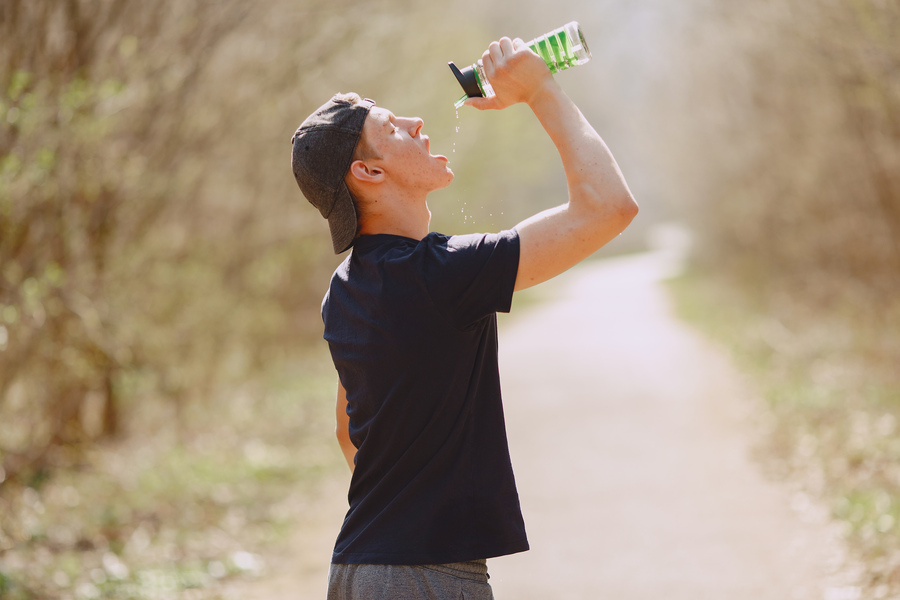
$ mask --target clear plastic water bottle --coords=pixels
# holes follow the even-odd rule
[[[543,58],[552,74],[585,63],[592,58],[578,22],[573,21],[565,25],[531,40],[525,44]],[[491,97],[495,95],[493,89],[484,72],[481,59],[470,66],[460,69],[451,61],[449,66],[466,94],[455,103],[458,109],[468,97]]]

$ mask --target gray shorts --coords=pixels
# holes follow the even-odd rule
[[[406,566],[402,565],[332,564],[330,569],[327,600],[493,600],[492,590],[488,580],[486,560],[435,565]]]

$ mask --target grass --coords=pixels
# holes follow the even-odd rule
[[[790,294],[766,295],[734,285],[721,278],[693,273],[669,282],[678,314],[728,350],[736,365],[758,385],[772,419],[765,443],[768,465],[780,475],[802,481],[806,491],[830,509],[832,517],[840,523],[849,548],[864,567],[859,597],[884,598],[900,596],[900,368],[900,319],[896,319],[898,304],[874,314],[866,305],[803,305]]]
[[[139,599],[211,599],[224,597],[227,584],[236,578],[259,576],[265,567],[261,555],[290,532],[296,494],[314,489],[321,474],[342,466],[340,454],[332,442],[334,375],[326,356],[302,361],[289,371],[177,412],[150,403],[131,423],[127,440],[54,456],[55,468],[25,483],[7,482],[0,491],[0,596],[5,600],[132,598]]]

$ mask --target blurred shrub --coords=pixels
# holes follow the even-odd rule
[[[204,68],[203,55],[215,47],[217,38],[241,21],[235,3],[223,4],[220,11],[205,3],[163,3],[141,6],[123,2],[10,2],[0,7],[3,43],[0,59],[0,316],[0,397],[4,418],[0,424],[0,449],[7,478],[24,471],[39,472],[50,448],[118,433],[125,374],[152,376],[165,391],[176,392],[186,383],[176,367],[194,358],[207,365],[223,347],[211,342],[188,298],[216,292],[215,238],[174,218],[202,181],[184,165],[193,146],[209,138],[210,131],[198,130],[182,106],[196,90],[197,73]],[[165,45],[180,53],[179,61],[159,49]],[[194,220],[203,220],[204,209],[191,210]],[[178,342],[170,345],[161,341],[174,335]],[[212,334],[228,338],[228,329]]]
[[[877,0],[769,0],[751,3],[701,2],[691,42],[683,48],[690,74],[681,90],[682,111],[692,116],[671,127],[672,139],[666,148],[690,148],[669,160],[682,185],[671,188],[682,206],[689,206],[698,240],[695,255],[696,275],[675,285],[682,312],[731,346],[739,364],[753,374],[772,410],[770,444],[784,471],[798,477],[805,490],[829,504],[861,566],[858,575],[863,597],[896,597],[900,580],[900,529],[897,524],[900,395],[900,135],[900,3]]]
[[[692,24],[692,41],[683,48],[691,71],[683,88],[683,110],[692,117],[677,131],[679,148],[686,142],[693,152],[679,155],[676,169],[692,178],[681,180],[680,202],[692,208],[703,247],[698,261],[760,289],[787,289],[808,303],[829,307],[873,301],[884,307],[900,291],[900,37],[900,6],[895,2],[864,0],[856,2],[775,0],[749,3],[704,2]]]
[[[340,257],[333,256],[325,222],[303,199],[288,169],[289,138],[300,121],[336,91],[356,91],[403,115],[423,115],[435,151],[451,156],[458,178],[455,206],[435,195],[436,227],[447,231],[497,229],[564,199],[564,186],[545,177],[547,170],[561,172],[554,149],[526,109],[484,114],[471,110],[459,120],[452,105],[461,92],[445,63],[475,60],[504,27],[488,28],[485,7],[468,0],[448,5],[399,0],[270,0],[262,3],[239,0],[1,0],[0,5],[0,556],[0,597],[52,597],[143,596],[125,589],[167,561],[179,570],[164,577],[218,577],[227,570],[221,552],[180,543],[174,556],[171,536],[218,538],[217,527],[235,512],[227,505],[246,501],[249,515],[263,511],[275,479],[293,483],[320,467],[322,422],[306,405],[322,406],[321,380],[334,381],[319,361],[301,364],[297,355],[322,338],[318,308],[329,276]],[[291,365],[290,385],[276,415],[251,402],[238,414],[229,411],[248,384],[271,388],[285,362]],[[129,436],[99,453],[91,450],[98,440]],[[496,22],[507,22],[507,8],[496,7]],[[125,539],[140,541],[131,555]],[[123,559],[133,568],[120,578]],[[278,464],[267,465],[272,447]]]
[[[331,254],[324,222],[303,201],[288,168],[289,137],[301,119],[336,91],[396,92],[397,80],[420,70],[435,55],[417,51],[429,43],[444,55],[453,35],[441,35],[461,24],[428,7],[401,0],[369,4],[361,11],[354,1],[273,2],[262,5],[237,1],[179,0],[139,3],[116,0],[9,0],[0,4],[0,274],[0,478],[35,478],[54,460],[53,448],[71,447],[128,432],[140,406],[167,405],[181,426],[187,405],[209,403],[214,390],[278,362],[320,336],[319,302],[336,258]],[[446,89],[412,88],[420,104],[457,85],[447,75]],[[441,99],[452,112],[452,97]]]

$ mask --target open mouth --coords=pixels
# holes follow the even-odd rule
[[[426,136],[422,136],[424,143],[426,151],[432,158],[436,158],[441,159],[448,160],[446,156],[442,155],[435,155],[430,152],[430,139]]]

